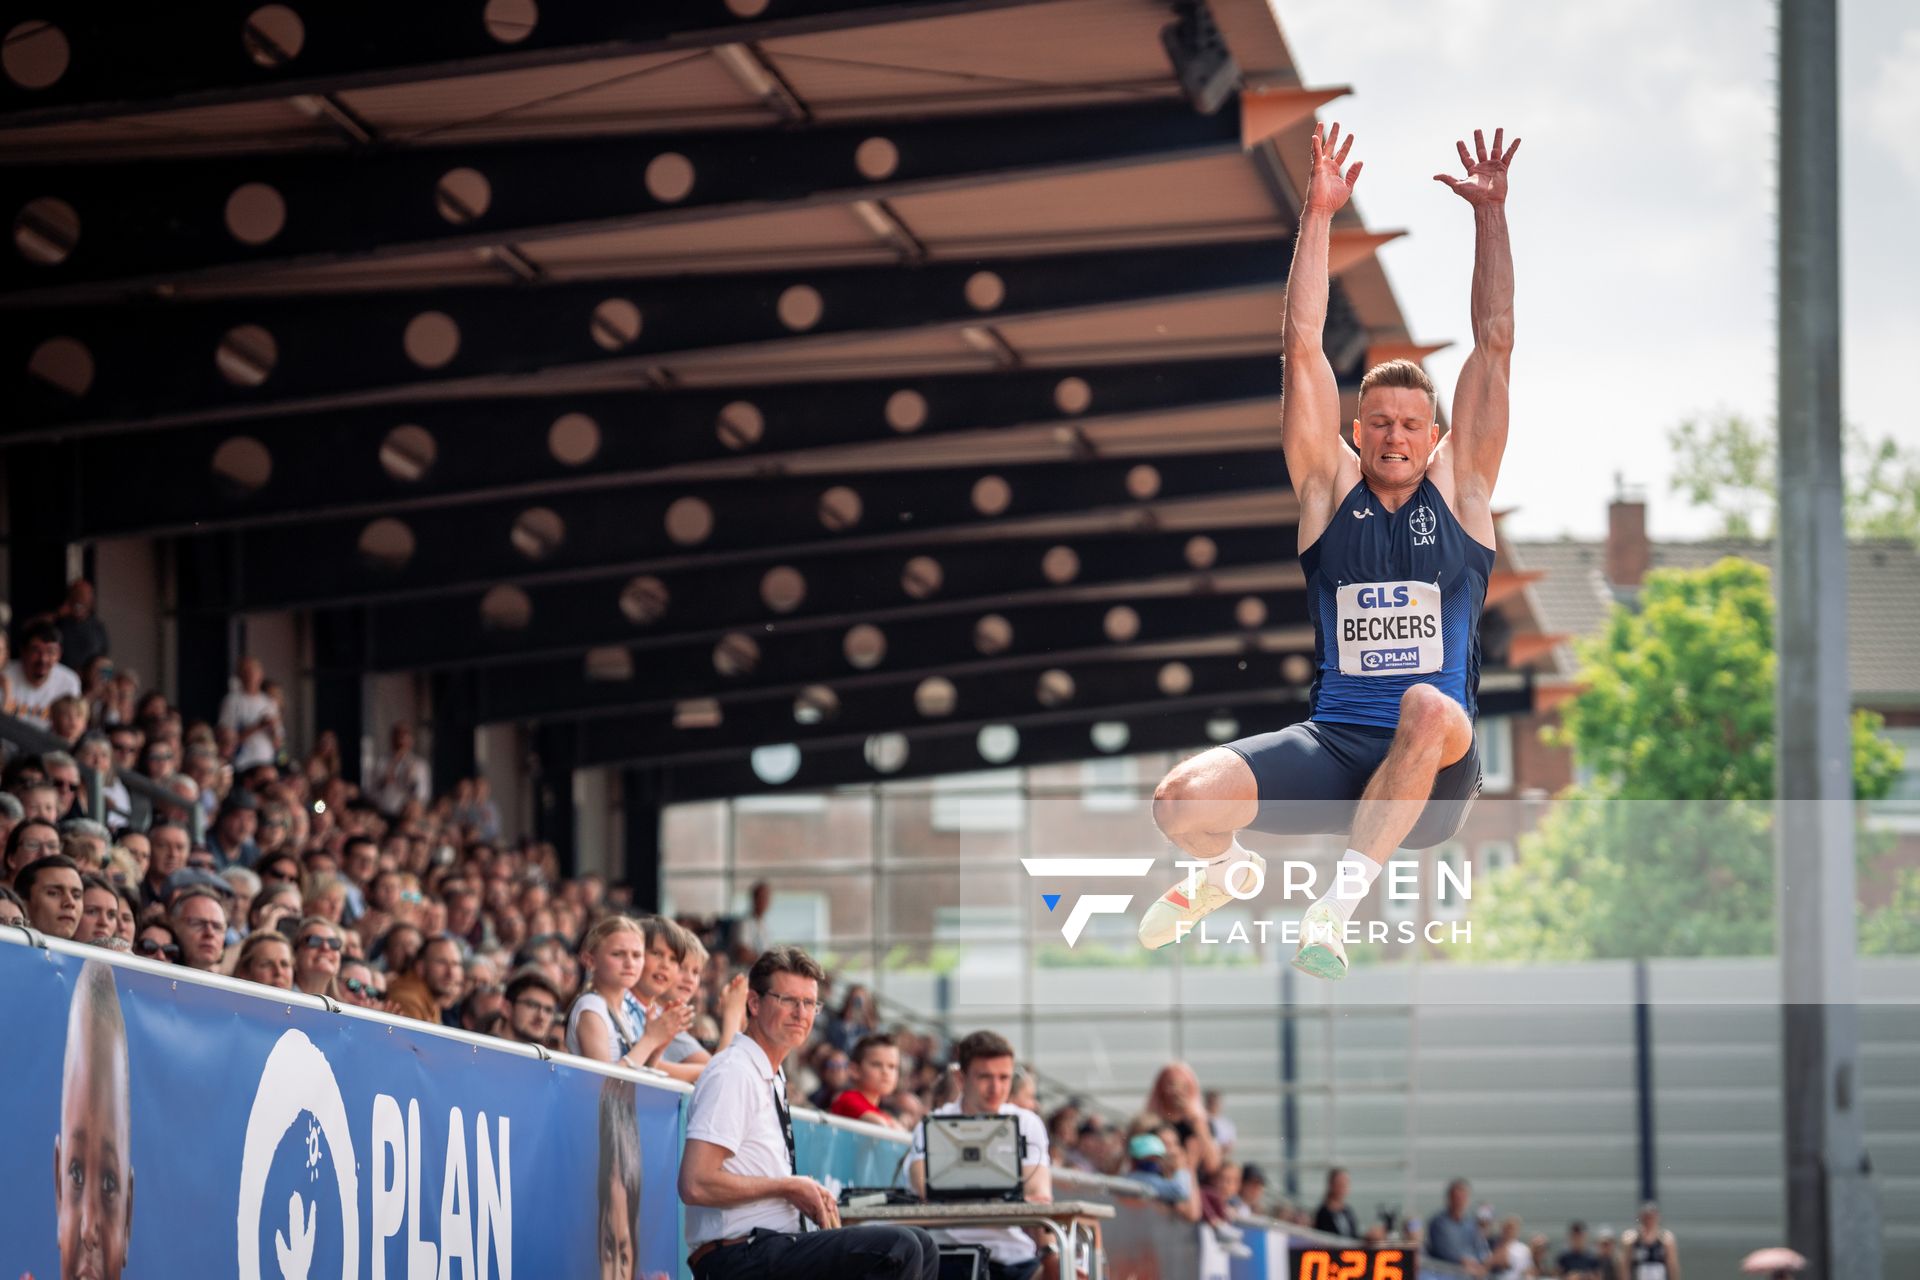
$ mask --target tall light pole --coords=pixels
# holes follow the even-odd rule
[[[1778,349],[1779,517],[1776,527],[1777,775],[1776,867],[1784,1056],[1782,1072],[1789,1242],[1806,1257],[1816,1280],[1882,1280],[1881,1236],[1860,1114],[1850,718],[1846,638],[1847,586],[1842,471],[1837,0],[1780,0]]]

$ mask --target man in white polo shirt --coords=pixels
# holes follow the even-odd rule
[[[749,972],[745,1030],[706,1065],[691,1097],[679,1180],[693,1280],[855,1280],[886,1277],[901,1280],[938,1280],[938,1248],[924,1229],[886,1224],[841,1228],[835,1198],[815,1180],[797,1174],[783,1060],[807,1040],[819,1008],[818,987],[826,974],[798,947],[777,947],[761,955]]]
[[[1048,1134],[1038,1114],[1016,1106],[1010,1100],[1016,1067],[1012,1044],[995,1032],[982,1030],[971,1034],[955,1044],[953,1054],[961,1072],[962,1092],[958,1099],[934,1110],[930,1115],[1016,1115],[1025,1148],[1022,1156],[1024,1200],[1031,1203],[1052,1203]],[[1009,1227],[953,1228],[942,1233],[954,1243],[980,1245],[988,1250],[991,1280],[1030,1280],[1050,1261],[1049,1273],[1064,1274],[1054,1256],[1059,1248],[1050,1239],[1043,1248],[1025,1229]],[[925,1199],[925,1125],[916,1128],[907,1171],[915,1194]]]

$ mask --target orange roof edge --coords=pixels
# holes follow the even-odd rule
[[[1240,95],[1242,147],[1249,150],[1313,116],[1319,107],[1351,93],[1351,85],[1321,88],[1291,87],[1287,88],[1245,91]]]

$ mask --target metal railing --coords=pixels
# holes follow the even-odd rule
[[[205,814],[198,804],[189,803],[145,775],[132,770],[114,770],[114,776],[130,793],[144,796],[158,812],[164,809],[183,811],[194,844],[203,844],[205,836]],[[0,715],[0,740],[37,756],[56,751],[72,754],[72,747],[52,733],[16,716]],[[105,823],[105,788],[108,784],[98,772],[80,764],[79,771],[87,799],[87,816],[98,822]]]

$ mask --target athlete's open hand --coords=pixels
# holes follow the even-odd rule
[[[1355,140],[1351,134],[1342,143],[1339,124],[1335,122],[1329,132],[1323,124],[1316,122],[1311,143],[1311,167],[1305,203],[1307,208],[1329,214],[1341,208],[1348,200],[1362,170],[1362,162],[1356,162],[1342,174],[1342,168]]]
[[[1475,154],[1470,155],[1464,141],[1457,141],[1456,146],[1467,175],[1464,179],[1445,174],[1435,174],[1435,180],[1444,184],[1476,207],[1503,204],[1507,194],[1509,166],[1521,143],[1518,137],[1503,151],[1504,129],[1496,129],[1491,154],[1486,146],[1483,131],[1474,130]]]

